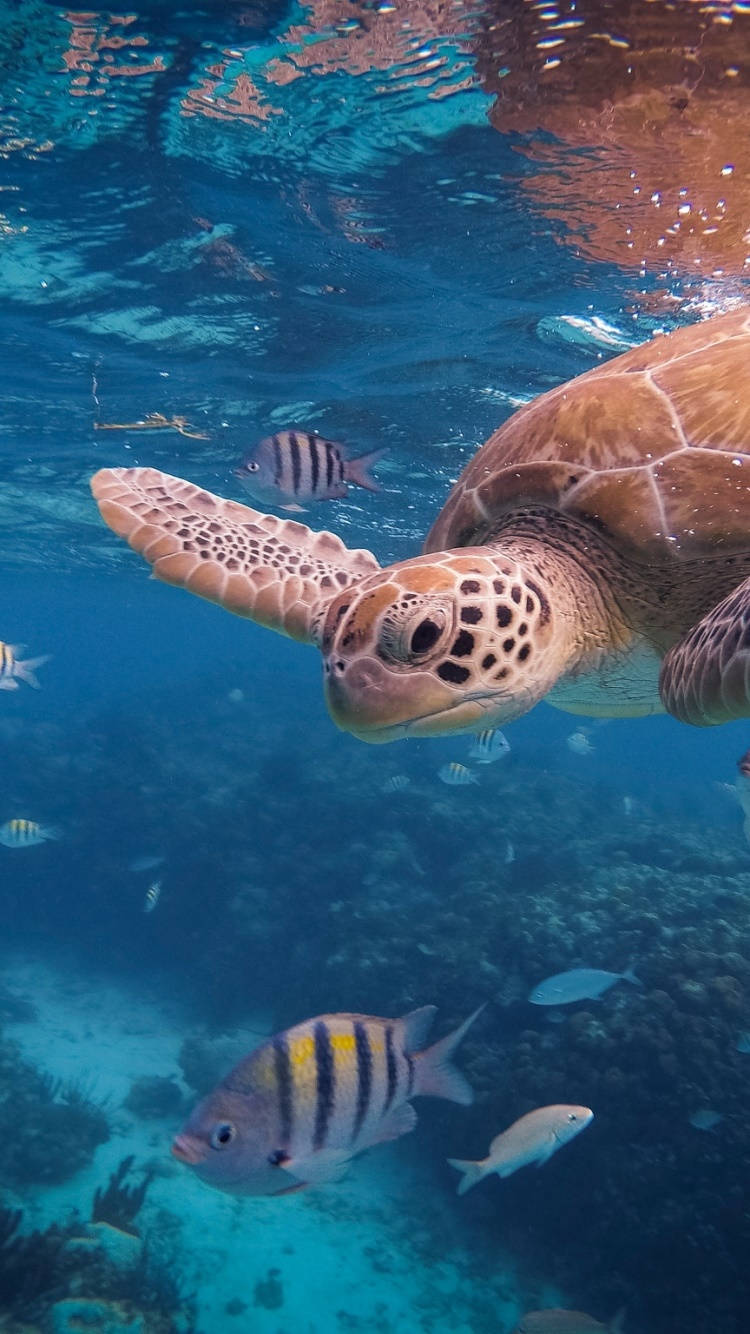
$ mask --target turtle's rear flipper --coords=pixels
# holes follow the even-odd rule
[[[327,603],[344,588],[381,568],[369,550],[348,550],[338,537],[328,532],[315,532],[297,522],[262,513],[235,501],[223,499],[188,482],[147,467],[103,469],[92,478],[91,488],[105,522],[151,564],[156,578],[178,585],[231,611],[298,640],[316,642]]]
[[[750,715],[750,579],[747,579],[689,630],[665,656],[660,673],[660,693],[666,709],[679,720],[701,726],[718,724]]]

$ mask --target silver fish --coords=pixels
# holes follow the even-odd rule
[[[299,502],[336,499],[346,496],[350,482],[372,492],[380,489],[367,470],[386,450],[378,449],[352,459],[347,458],[344,447],[317,434],[300,429],[285,429],[261,440],[233,473],[245,490],[258,502],[279,504],[283,500],[287,502],[282,508],[299,508]]]
[[[162,882],[159,880],[153,882],[149,887],[144,898],[143,909],[144,913],[151,913],[156,907],[160,898],[162,886]]]
[[[717,1127],[723,1120],[723,1115],[709,1108],[699,1108],[688,1117],[689,1123],[692,1127],[701,1131],[711,1131]]]
[[[18,654],[24,650],[24,645],[11,645],[0,640],[0,690],[18,690],[18,684],[20,680],[38,690],[40,686],[35,674],[35,670],[49,660],[49,655],[44,655],[36,658],[19,661]]]
[[[512,1334],[623,1334],[625,1313],[624,1307],[606,1325],[583,1312],[554,1308],[527,1313],[522,1317]]]
[[[569,735],[566,739],[566,743],[569,749],[574,753],[580,755],[591,755],[595,749],[584,732],[579,730]]]
[[[163,855],[152,855],[147,854],[133,858],[130,862],[128,868],[132,873],[141,873],[155,869],[163,863],[165,859]]]
[[[480,764],[491,764],[507,756],[510,752],[511,747],[501,730],[494,728],[484,730],[476,735],[469,749],[469,758]]]
[[[744,1032],[739,1035],[736,1044],[736,1049],[739,1053],[744,1054],[750,1053],[750,1032]]]
[[[53,840],[60,837],[59,830],[51,826],[41,825],[34,821],[16,818],[5,822],[0,828],[0,844],[10,848],[17,848],[34,846],[48,840]]]
[[[568,1142],[588,1126],[593,1118],[593,1113],[589,1108],[573,1105],[552,1105],[537,1109],[521,1117],[506,1130],[494,1138],[487,1157],[478,1161],[448,1159],[449,1164],[463,1173],[457,1193],[462,1195],[486,1176],[494,1173],[503,1178],[509,1176],[522,1167],[534,1163],[541,1167],[563,1144]]]
[[[444,764],[438,771],[438,776],[445,784],[453,786],[464,786],[478,783],[478,778],[463,764],[454,761]]]
[[[369,1146],[399,1137],[413,1129],[417,1119],[410,1098],[423,1095],[442,1097],[467,1106],[474,1094],[465,1078],[451,1063],[452,1054],[480,1011],[476,1011],[458,1029],[425,1050],[423,1044],[437,1008],[428,1005],[396,1020],[356,1014],[329,1014],[310,1019],[274,1036],[236,1066],[208,1097],[200,1102],[172,1144],[172,1154],[213,1187],[236,1195],[280,1195],[342,1177],[353,1156]]]
[[[584,999],[597,999],[619,980],[625,980],[634,985],[643,985],[631,969],[618,973],[598,969],[576,968],[552,976],[544,980],[533,989],[529,996],[529,1000],[532,1004],[543,1005],[559,1005],[572,1003]]]

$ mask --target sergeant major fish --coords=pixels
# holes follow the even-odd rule
[[[476,775],[464,765],[456,761],[452,761],[441,766],[438,771],[438,775],[442,782],[450,786],[465,786],[478,783],[479,781]]]
[[[10,645],[0,640],[0,690],[15,690],[19,688],[18,683],[22,681],[36,689],[41,688],[34,672],[38,667],[48,661],[50,655],[44,655],[33,659],[19,660],[17,655],[24,650],[22,645]]]
[[[561,1147],[588,1126],[593,1118],[593,1113],[589,1108],[573,1105],[553,1105],[537,1109],[521,1117],[506,1130],[494,1138],[487,1157],[479,1161],[448,1159],[449,1164],[463,1173],[457,1192],[460,1196],[486,1176],[494,1173],[503,1178],[509,1176],[522,1167],[532,1163],[541,1166]]]
[[[491,728],[482,731],[475,736],[469,749],[469,758],[480,764],[491,764],[502,758],[506,757],[510,752],[510,745],[503,733],[497,729]]]
[[[43,826],[34,821],[19,818],[6,821],[0,828],[0,844],[10,848],[27,847],[37,845],[45,841],[59,838],[59,831],[51,826]]]
[[[452,1033],[426,1049],[421,1049],[437,1008],[428,1005],[396,1020],[353,1014],[332,1014],[310,1019],[274,1036],[237,1065],[207,1098],[200,1102],[172,1144],[172,1154],[214,1188],[236,1195],[279,1195],[340,1178],[354,1156],[369,1146],[399,1137],[413,1129],[417,1118],[410,1101],[413,1096],[436,1095],[468,1106],[474,1096],[466,1079],[451,1063],[452,1054],[480,1011],[476,1011]]]
[[[155,880],[150,885],[146,892],[143,905],[143,909],[144,913],[151,913],[156,907],[160,899],[162,885],[160,880]]]
[[[302,430],[285,429],[263,439],[232,473],[255,501],[279,504],[282,499],[289,503],[281,505],[286,509],[300,509],[299,502],[336,499],[347,496],[349,482],[372,492],[381,489],[369,473],[369,468],[386,450],[378,449],[352,459],[347,458],[344,447],[319,435]]]

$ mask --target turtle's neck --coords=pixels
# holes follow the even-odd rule
[[[532,579],[535,575],[549,591],[557,614],[567,623],[570,633],[569,670],[594,656],[627,648],[632,641],[633,628],[615,590],[626,584],[626,562],[590,528],[568,517],[551,510],[528,511],[508,515],[508,522],[488,540],[487,546],[496,556],[505,554],[520,565]]]

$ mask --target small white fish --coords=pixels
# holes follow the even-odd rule
[[[515,860],[515,851],[513,843],[508,840],[506,844],[503,860],[504,865],[511,865]]]
[[[478,778],[463,764],[454,761],[444,764],[438,771],[438,776],[444,784],[455,786],[464,786],[478,783]]]
[[[49,655],[44,655],[36,658],[19,661],[18,654],[24,650],[24,645],[10,645],[0,640],[0,690],[16,690],[21,680],[35,689],[39,689],[40,685],[35,675],[35,670],[49,660]]]
[[[12,819],[0,826],[0,844],[10,848],[17,848],[34,846],[48,840],[60,838],[60,831],[53,827],[40,825],[34,821],[23,819]]]
[[[469,758],[480,764],[491,764],[507,756],[510,752],[511,747],[503,733],[499,729],[491,728],[482,731],[476,735],[469,749]]]
[[[410,778],[402,774],[398,774],[392,776],[385,781],[382,787],[382,791],[387,794],[403,792],[410,784]]]
[[[242,703],[245,698],[245,694],[241,688],[235,687],[228,692],[227,697],[228,702],[235,703]]]
[[[566,739],[566,744],[573,753],[580,755],[590,755],[595,749],[584,732],[579,730],[569,735]]]
[[[161,894],[162,882],[159,879],[150,885],[146,893],[143,906],[144,913],[150,913],[156,908]]]
[[[161,865],[165,859],[163,855],[144,855],[134,858],[129,864],[129,870],[134,873],[141,873],[155,869]]]
[[[634,800],[630,795],[625,795],[622,802],[623,812],[625,816],[630,817],[633,813],[635,806]]]
[[[709,1108],[700,1108],[693,1112],[689,1117],[689,1124],[696,1129],[702,1131],[711,1131],[724,1120],[723,1115]]]
[[[750,1054],[750,1032],[744,1032],[737,1038],[736,1049],[739,1053],[746,1054]]]
[[[503,1179],[524,1166],[535,1162],[540,1167],[563,1145],[572,1139],[590,1124],[594,1114],[589,1108],[573,1105],[552,1105],[529,1112],[492,1140],[487,1158],[479,1161],[448,1159],[449,1164],[464,1174],[457,1189],[460,1196],[483,1178],[494,1173]]]
[[[630,968],[621,974],[599,969],[576,968],[552,976],[544,980],[533,989],[529,996],[530,1003],[540,1005],[560,1005],[572,1003],[584,999],[598,999],[619,980],[625,980],[634,985],[643,985]]]

